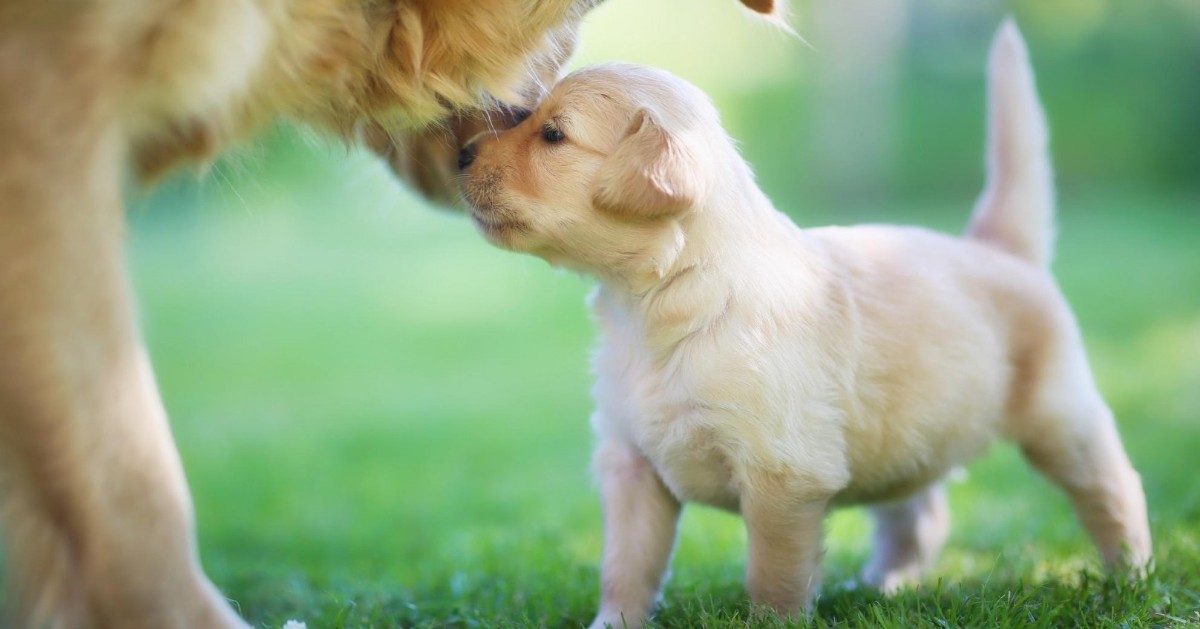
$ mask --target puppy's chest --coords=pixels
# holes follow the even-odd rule
[[[703,402],[696,394],[695,378],[685,367],[668,368],[656,365],[643,357],[616,352],[607,356],[602,351],[598,358],[597,402],[607,426],[601,428],[633,443],[652,463],[668,488],[680,501],[694,501],[729,510],[738,510],[738,494],[727,446],[727,423],[720,421],[720,412]]]

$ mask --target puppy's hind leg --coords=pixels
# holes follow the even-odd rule
[[[1030,412],[1022,421],[1018,438],[1023,454],[1033,465],[1067,493],[1078,516],[1096,545],[1105,564],[1110,567],[1128,567],[1139,573],[1151,560],[1151,538],[1148,524],[1146,503],[1140,477],[1131,464],[1122,445],[1113,416],[1096,389],[1080,349],[1069,364],[1050,370],[1051,375],[1034,395]]]
[[[862,571],[861,581],[888,594],[904,586],[914,584],[938,556],[949,534],[950,520],[945,487],[939,482],[902,501],[869,507],[875,523],[872,557]]]

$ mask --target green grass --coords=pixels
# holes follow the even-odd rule
[[[256,626],[277,627],[287,618],[303,619],[312,627],[579,626],[589,621],[597,602],[601,530],[598,503],[587,473],[590,446],[587,354],[593,338],[583,301],[589,284],[535,260],[486,247],[461,217],[430,211],[403,194],[370,159],[357,154],[318,159],[296,147],[217,172],[235,185],[171,186],[135,211],[131,255],[149,341],[197,504],[202,557],[211,576]],[[844,587],[868,554],[868,523],[859,510],[838,511],[828,522],[825,590],[812,623],[816,626],[969,627],[1028,626],[1130,627],[1200,625],[1200,495],[1195,458],[1200,442],[1200,214],[1196,197],[1069,190],[1063,193],[1057,273],[1079,314],[1102,387],[1118,415],[1131,457],[1144,475],[1156,544],[1157,572],[1143,584],[1107,580],[1062,496],[1028,469],[1009,446],[997,446],[950,489],[955,530],[936,571],[922,587],[890,599]],[[738,517],[690,506],[658,623],[668,627],[745,627],[749,609],[741,582],[746,540]],[[902,203],[846,209],[800,206],[798,190],[777,186],[769,191],[799,219],[912,222],[953,230],[964,222],[970,200],[924,204]],[[293,173],[286,188],[269,184],[275,171]]]

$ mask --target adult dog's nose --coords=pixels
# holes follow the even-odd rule
[[[476,143],[472,141],[467,143],[459,152],[457,161],[459,170],[464,170],[471,165],[475,159],[477,154],[477,147]]]

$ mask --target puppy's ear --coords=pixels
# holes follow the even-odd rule
[[[661,125],[652,112],[643,108],[636,112],[615,152],[604,162],[597,176],[593,192],[593,203],[598,209],[630,217],[650,217],[664,216],[684,210],[696,202],[700,193],[700,183],[695,166],[695,161],[677,139],[672,137]]]

